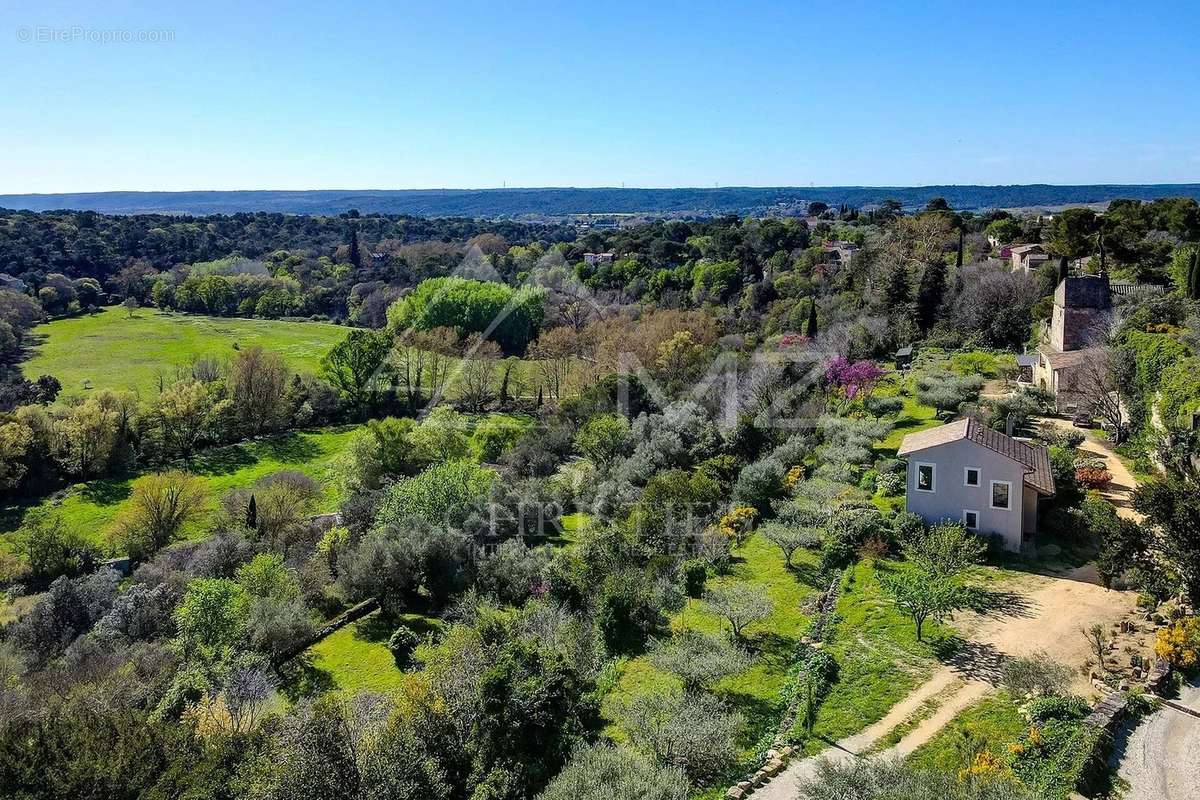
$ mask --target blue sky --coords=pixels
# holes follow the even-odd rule
[[[912,185],[942,183],[1119,183],[1200,182],[1200,7],[1199,3],[1017,2],[768,3],[746,2],[238,2],[171,3],[111,0],[86,3],[4,3],[0,15],[0,193],[117,190],[488,187],[511,186]],[[171,32],[159,43],[89,41],[109,30]],[[65,28],[67,41],[46,41]]]

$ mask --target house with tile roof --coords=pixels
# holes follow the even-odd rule
[[[1054,495],[1055,487],[1048,451],[1045,447],[1034,446],[987,427],[974,418],[965,418],[934,428],[905,436],[897,454],[907,461],[906,508],[931,524],[948,519],[961,522],[969,529],[999,538],[1006,550],[1020,552],[1025,537],[1036,533],[1040,500]]]
[[[1050,260],[1050,255],[1042,244],[1028,244],[1026,245],[1015,245],[1007,248],[1008,256],[1011,260],[1011,269],[1015,272],[1019,271],[1028,274],[1037,270],[1041,265]]]

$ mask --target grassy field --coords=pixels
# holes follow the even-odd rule
[[[202,477],[208,486],[213,509],[222,494],[230,489],[250,485],[260,478],[282,470],[298,470],[325,484],[325,495],[317,511],[332,511],[339,499],[328,479],[331,462],[347,444],[356,426],[339,427],[289,433],[278,436],[209,450],[178,466]],[[106,529],[132,491],[131,486],[137,475],[118,478],[96,480],[67,489],[65,495],[48,498],[42,502],[42,507],[55,507],[69,524],[99,544],[105,543]],[[27,508],[16,507],[4,510],[0,517],[0,542],[17,527]],[[192,526],[197,531],[206,529],[206,518]]]
[[[744,630],[755,659],[749,668],[718,683],[716,693],[746,717],[747,724],[738,743],[748,755],[766,732],[773,730],[785,705],[783,694],[796,645],[811,619],[800,607],[803,602],[817,591],[799,578],[816,564],[817,555],[800,551],[795,557],[799,570],[788,570],[779,549],[759,534],[754,534],[743,547],[734,550],[735,561],[729,575],[711,578],[708,583],[710,588],[741,582],[758,585],[763,588],[774,603],[772,616]],[[624,661],[620,666],[616,687],[604,699],[602,710],[609,723],[608,734],[618,740],[624,739],[619,710],[623,702],[638,694],[678,683],[678,679],[656,669],[644,655]],[[689,599],[684,609],[670,620],[673,630],[691,629],[712,633],[727,631],[725,622],[707,610],[702,600]]]
[[[906,435],[935,427],[941,424],[936,418],[936,411],[933,407],[923,405],[908,393],[901,394],[904,405],[890,434],[875,446],[876,452],[882,457],[895,457],[903,439]]]
[[[936,662],[931,643],[950,631],[932,622],[926,622],[925,642],[917,642],[913,623],[897,611],[894,605],[884,594],[879,582],[879,573],[896,567],[885,561],[875,567],[866,560],[853,567],[844,580],[837,607],[838,624],[829,649],[839,664],[838,679],[819,709],[813,735],[807,740],[809,749],[814,752],[823,748],[827,741],[835,741],[857,732],[882,718],[890,708],[930,675]]]
[[[388,618],[377,611],[329,635],[283,668],[285,681],[282,691],[292,701],[326,691],[343,691],[352,693],[361,691],[390,692],[399,688],[403,675],[386,643],[399,625],[406,625],[422,636],[439,628],[441,623],[436,619],[416,614],[406,614],[397,619]]]
[[[1000,760],[1006,758],[1008,745],[1021,739],[1028,729],[1028,724],[1019,714],[1016,701],[1006,692],[998,692],[971,706],[959,714],[944,728],[928,742],[916,750],[910,757],[910,763],[923,768],[954,772],[966,766],[962,744],[972,739]]]
[[[324,323],[212,317],[141,309],[130,319],[123,308],[108,308],[98,313],[55,321],[36,327],[31,357],[20,366],[29,379],[47,373],[61,380],[64,395],[77,395],[96,388],[132,389],[149,398],[157,392],[159,377],[173,378],[176,369],[201,358],[225,359],[234,355],[234,344],[242,348],[257,345],[280,354],[294,371],[315,372],[322,356],[348,333],[346,328]]]

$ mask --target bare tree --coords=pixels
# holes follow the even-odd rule
[[[501,352],[499,347],[495,342],[474,336],[467,341],[466,354],[459,367],[459,379],[458,384],[459,398],[468,409],[477,412],[481,411],[494,399],[497,387],[496,382],[496,374]]]
[[[1126,361],[1113,348],[1105,348],[1091,354],[1077,367],[1074,388],[1083,399],[1085,404],[1111,428],[1116,442],[1121,443],[1124,438],[1124,412],[1121,396],[1127,393],[1133,377]]]
[[[427,381],[432,398],[440,396],[445,389],[446,384],[458,356],[458,336],[452,328],[439,327],[417,333],[414,338],[417,346],[425,352],[425,363],[427,367]]]
[[[431,354],[426,348],[428,344],[420,334],[412,331],[402,331],[393,345],[392,360],[396,376],[410,406],[416,405],[421,397],[427,360]]]
[[[537,368],[550,397],[556,400],[561,398],[563,388],[569,376],[573,360],[580,353],[581,346],[579,334],[571,328],[563,326],[551,329],[542,333],[529,350],[531,357],[537,361]]]
[[[1089,628],[1081,628],[1081,632],[1087,641],[1090,650],[1096,657],[1097,665],[1103,673],[1108,671],[1107,663],[1105,657],[1108,650],[1109,640],[1102,625],[1096,623]]]
[[[267,671],[257,666],[247,663],[231,665],[225,678],[223,692],[226,709],[231,727],[234,732],[242,733],[250,731],[268,708],[275,687],[270,675]]]

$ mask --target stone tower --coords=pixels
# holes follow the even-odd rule
[[[1100,342],[1110,323],[1112,306],[1109,279],[1106,275],[1069,276],[1059,283],[1054,296],[1054,304],[1049,334],[1050,344],[1055,351],[1064,352],[1086,348]]]

